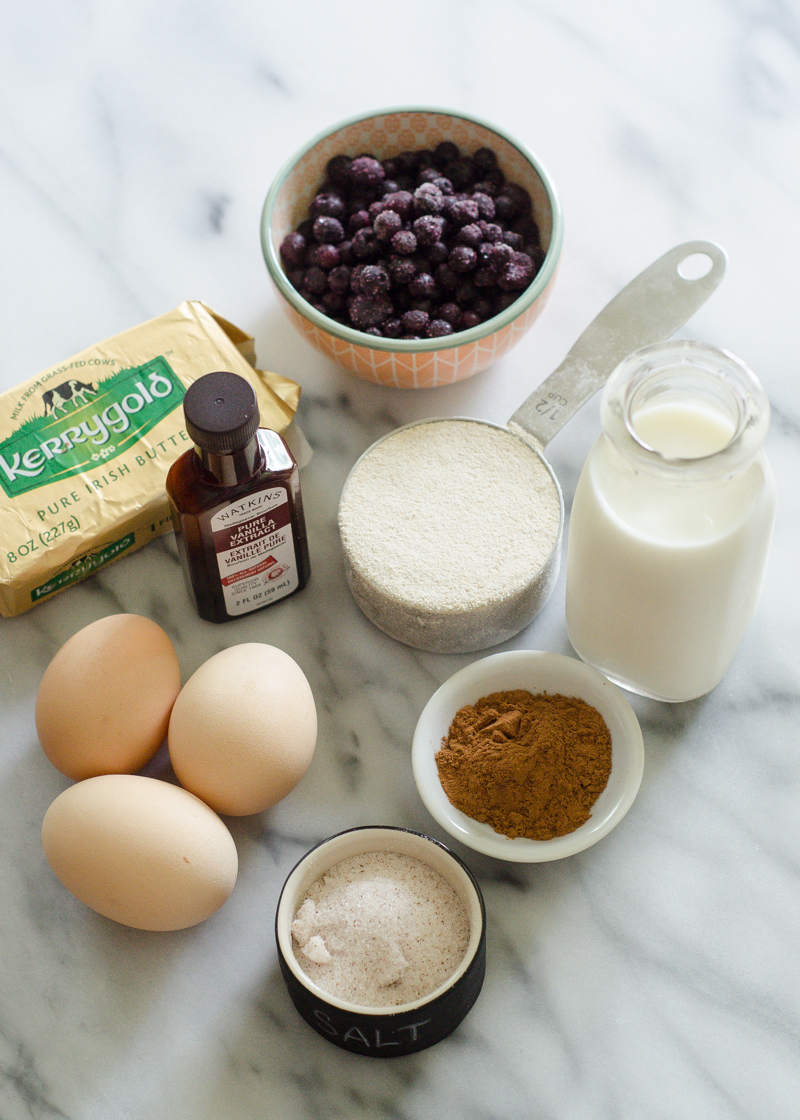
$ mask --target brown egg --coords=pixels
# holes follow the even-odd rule
[[[175,649],[165,632],[149,618],[131,614],[118,614],[99,619],[77,632],[62,647],[46,669],[37,695],[35,716],[37,732],[44,752],[57,769],[74,780],[110,773],[135,773],[152,758],[166,738],[171,709],[180,689],[180,669]]]
[[[129,926],[147,930],[174,930],[189,927],[209,917],[228,899],[239,872],[237,852],[231,833],[215,813],[197,797],[175,785],[142,775],[114,774],[95,777],[71,786],[56,798],[45,815],[42,828],[42,842],[47,861],[62,884],[82,902],[102,915]]]
[[[290,656],[274,646],[249,642],[223,650],[204,663],[185,684],[173,708],[169,729],[169,750],[173,767],[180,782],[221,814],[246,815],[262,811],[276,804],[292,790],[311,763],[316,743],[317,719],[313,694],[304,673]]]

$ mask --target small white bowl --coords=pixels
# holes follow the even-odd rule
[[[499,859],[518,862],[543,862],[570,856],[595,844],[618,824],[633,803],[641,782],[644,764],[643,736],[635,714],[620,690],[595,669],[574,658],[540,651],[522,650],[494,654],[474,662],[452,676],[434,693],[420,715],[412,742],[412,770],[422,801],[435,820],[452,836],[470,848]],[[442,788],[435,759],[457,710],[491,693],[523,688],[535,695],[543,692],[581,698],[600,712],[612,736],[612,769],[607,785],[592,808],[590,819],[572,833],[545,841],[508,837],[473,819],[454,807]]]

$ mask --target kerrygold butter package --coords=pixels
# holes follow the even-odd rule
[[[165,489],[166,475],[173,460],[191,445],[183,426],[182,400],[188,385],[200,375],[226,369],[244,376],[257,391],[262,425],[286,434],[299,400],[300,386],[278,375],[256,370],[253,339],[197,301],[187,301],[171,312],[102,342],[0,396],[0,614],[14,617],[120,557],[135,550],[171,528]]]

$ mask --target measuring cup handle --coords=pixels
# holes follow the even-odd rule
[[[693,241],[675,247],[649,266],[612,299],[580,336],[558,368],[538,386],[509,419],[509,427],[518,426],[544,447],[584,403],[602,386],[619,363],[640,347],[667,339],[697,311],[720,283],[725,271],[726,255],[718,245],[703,241]],[[698,255],[711,259],[711,267],[704,276],[694,279],[683,277],[678,269],[688,258]]]

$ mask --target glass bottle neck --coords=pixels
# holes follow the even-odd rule
[[[263,458],[257,433],[245,447],[228,454],[216,454],[195,444],[195,451],[204,470],[211,474],[219,484],[226,487],[233,486],[250,479],[260,470]]]
[[[601,416],[605,434],[634,469],[665,478],[722,478],[747,466],[761,447],[769,423],[769,403],[761,385],[749,369],[732,355],[700,343],[680,339],[644,348],[621,363],[607,383],[601,402]]]

